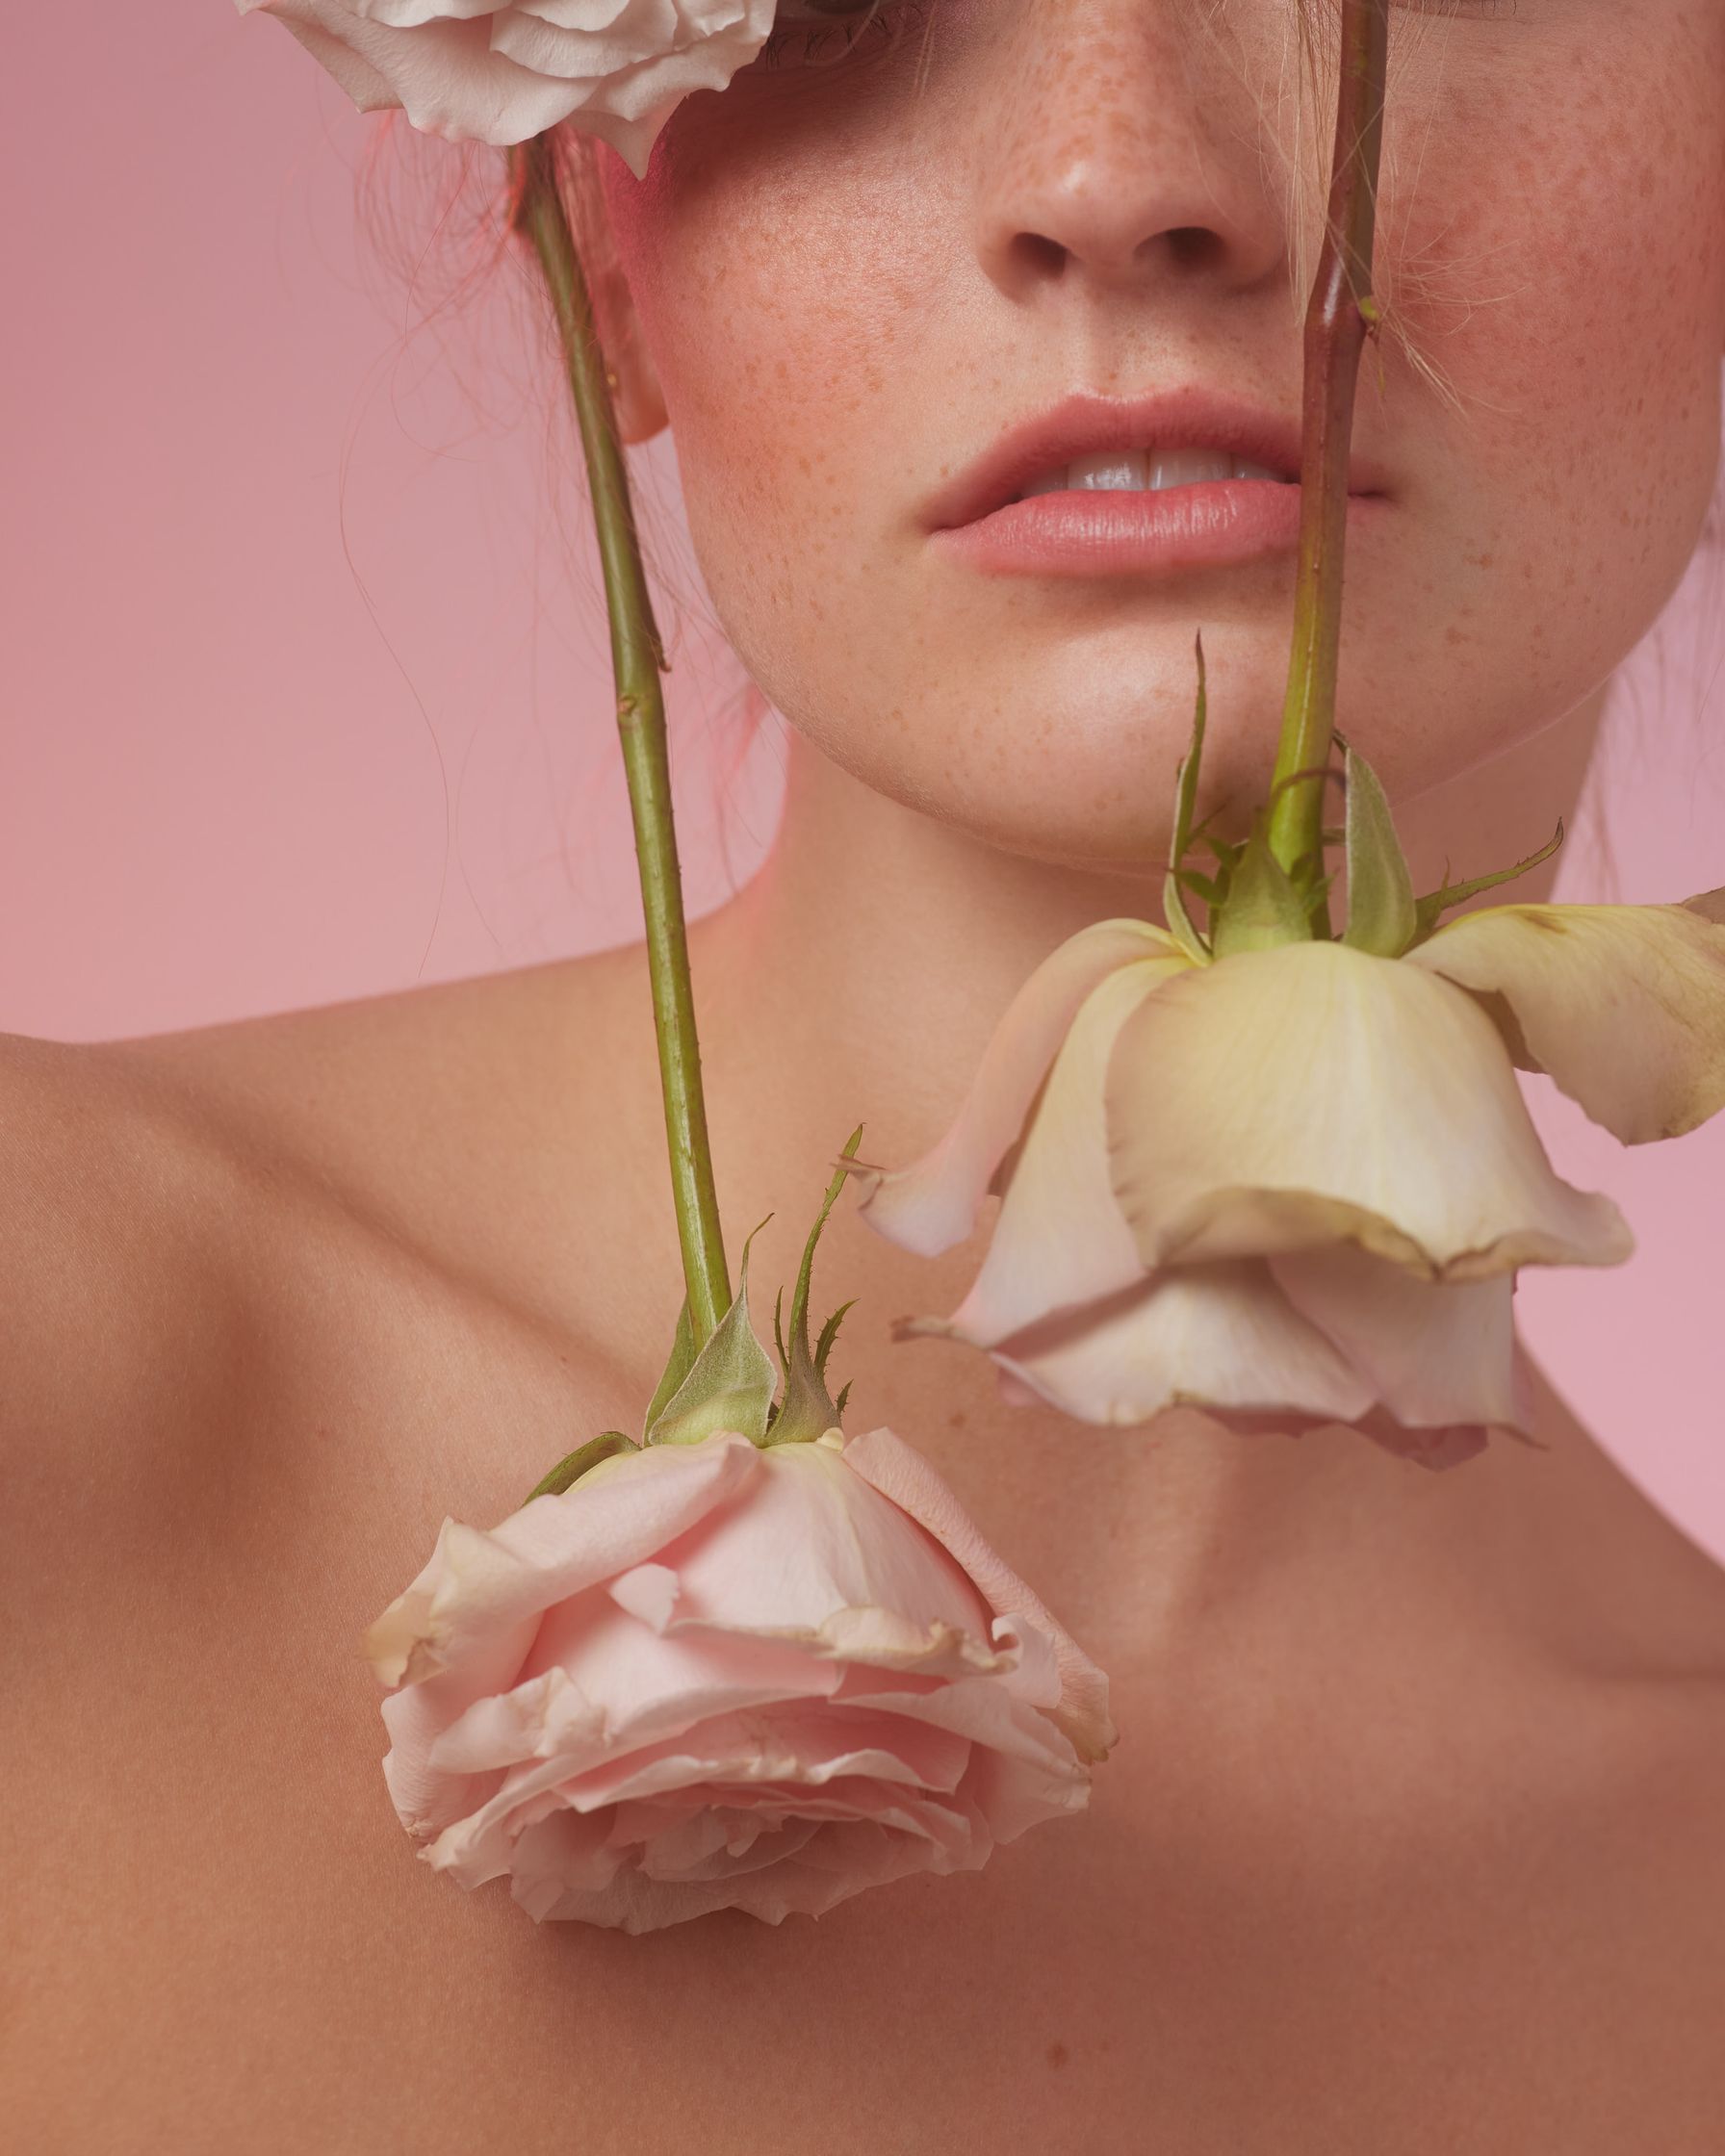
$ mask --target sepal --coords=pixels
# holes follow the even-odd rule
[[[720,1431],[737,1431],[758,1446],[765,1443],[777,1375],[773,1362],[755,1333],[748,1312],[748,1263],[753,1232],[743,1249],[737,1292],[728,1312],[694,1359],[679,1387],[647,1427],[645,1445],[694,1445]]]
[[[1352,947],[1375,956],[1397,958],[1413,942],[1418,927],[1418,911],[1410,874],[1381,784],[1364,757],[1344,741],[1346,803],[1345,836],[1349,911],[1342,940]]]
[[[840,1424],[842,1405],[832,1398],[826,1383],[827,1363],[843,1316],[853,1304],[846,1302],[823,1325],[817,1346],[811,1346],[809,1309],[813,1261],[820,1237],[846,1179],[862,1135],[861,1124],[851,1136],[806,1243],[792,1296],[788,1333],[779,1332],[779,1348],[785,1371],[785,1388],[782,1401],[771,1418],[766,1444],[811,1442]]]
[[[670,1355],[645,1414],[641,1443],[648,1442],[647,1434],[688,1375],[697,1357],[688,1299],[685,1293],[680,1312]]]
[[[1437,890],[1416,901],[1416,933],[1412,942],[1421,944],[1435,933],[1444,912],[1473,897],[1509,882],[1548,860],[1563,843],[1566,829],[1560,818],[1554,836],[1545,846],[1507,868],[1452,885],[1447,882]]]
[[[1184,856],[1194,836],[1194,820],[1206,722],[1206,679],[1200,630],[1196,637],[1197,685],[1194,723],[1188,753],[1177,767],[1174,820],[1168,871],[1164,886],[1164,910],[1169,935],[1196,963],[1209,963],[1211,950],[1189,917],[1182,886]]]
[[[624,1431],[610,1430],[589,1441],[566,1456],[543,1477],[528,1495],[527,1502],[543,1495],[562,1495],[601,1461],[639,1449]]]
[[[1263,812],[1255,817],[1253,831],[1230,875],[1225,897],[1212,914],[1212,947],[1218,960],[1243,952],[1276,948],[1312,939],[1308,903],[1272,852]]]

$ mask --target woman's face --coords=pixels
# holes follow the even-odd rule
[[[774,44],[722,92],[692,95],[675,112],[645,183],[605,159],[607,210],[679,451],[693,536],[718,612],[747,667],[784,715],[868,785],[1022,853],[1088,864],[1153,862],[1194,704],[1193,631],[1202,629],[1210,681],[1210,798],[1261,794],[1285,684],[1295,567],[1288,547],[1211,560],[1132,533],[1177,503],[1065,495],[982,529],[935,528],[1026,481],[1017,468],[965,502],[951,490],[1007,434],[1079,394],[1119,401],[1199,389],[1299,425],[1303,296],[1292,282],[1315,264],[1317,191],[1297,232],[1292,172],[1326,168],[1332,89],[1311,95],[1293,0],[886,0],[866,22],[785,0]],[[1353,438],[1376,495],[1351,512],[1340,717],[1403,800],[1559,717],[1600,683],[1652,622],[1690,556],[1716,474],[1725,324],[1725,0],[1394,0],[1376,284],[1398,325],[1364,355]],[[1264,480],[1186,496],[1187,526],[1287,513]],[[1330,84],[1336,0],[1316,0],[1312,38]]]

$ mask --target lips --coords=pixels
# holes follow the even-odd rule
[[[1015,427],[933,497],[924,510],[924,527],[933,533],[971,525],[1017,501],[1024,491],[1058,468],[1112,452],[1188,449],[1223,452],[1291,480],[1299,479],[1301,452],[1300,427],[1250,403],[1194,385],[1145,398],[1120,400],[1083,393]],[[1381,477],[1369,462],[1355,454],[1351,464],[1350,491],[1361,497],[1382,493]]]

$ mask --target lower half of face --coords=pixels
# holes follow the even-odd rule
[[[674,429],[695,542],[719,615],[765,695],[827,754],[876,789],[1029,856],[1128,868],[1157,855],[1194,705],[1196,630],[1208,659],[1213,803],[1261,796],[1281,711],[1292,622],[1298,499],[1286,450],[1233,453],[1228,414],[1257,412],[1299,440],[1302,286],[1312,271],[1333,80],[1335,0],[1237,0],[1224,12],[1159,0],[892,0],[853,20],[785,0],[773,47],[721,93],[690,97],[670,122],[645,184],[609,169],[608,207]],[[1396,0],[1376,274],[1389,321],[1359,369],[1339,718],[1403,801],[1547,725],[1598,687],[1653,622],[1691,554],[1716,478],[1725,327],[1725,7],[1716,0]],[[1154,416],[1086,438],[1095,408],[1176,398],[1163,441]],[[1069,433],[999,453],[1075,396],[1095,400]]]

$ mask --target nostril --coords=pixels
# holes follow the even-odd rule
[[[1068,250],[1058,241],[1033,231],[1022,231],[1015,236],[1009,251],[1019,268],[1040,279],[1058,276],[1064,270]]]
[[[1225,250],[1226,243],[1219,233],[1207,226],[1183,226],[1171,229],[1162,236],[1165,244],[1178,266],[1185,269],[1201,270],[1212,266],[1218,255]]]

